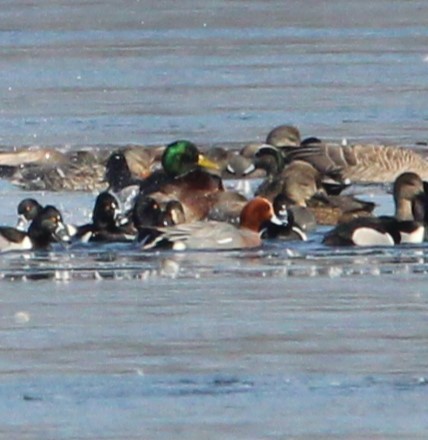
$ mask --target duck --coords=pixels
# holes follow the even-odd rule
[[[90,242],[95,243],[129,242],[135,238],[134,231],[130,231],[125,225],[129,222],[122,215],[119,203],[115,196],[107,191],[103,191],[96,198],[92,214],[92,222],[83,225],[77,226],[73,238],[74,243],[78,242],[85,243]]]
[[[41,204],[36,200],[32,198],[25,198],[18,204],[17,209],[18,219],[16,227],[18,230],[25,231],[27,230],[28,226],[35,217],[40,213],[43,208]]]
[[[0,151],[0,166],[18,167],[29,164],[42,165],[59,165],[67,162],[67,158],[65,154],[56,149],[52,148],[30,147],[25,148],[20,148],[13,151]]]
[[[284,195],[289,206],[298,206],[309,209],[313,214],[318,225],[334,225],[340,222],[349,220],[350,218],[364,216],[371,216],[375,207],[374,203],[362,200],[352,195],[328,195],[323,187],[321,174],[309,163],[304,161],[296,160],[285,166],[281,174],[272,179],[264,181],[255,192],[256,195],[263,196],[273,201],[276,196],[280,194]]]
[[[214,146],[207,151],[206,156],[207,157],[218,165],[220,174],[223,179],[243,179],[249,177],[257,177],[254,173],[256,169],[253,162],[253,154],[250,150],[251,146],[247,145],[239,150],[233,149],[228,149],[218,146]]]
[[[272,201],[279,194],[284,194],[288,199],[290,205],[306,206],[308,200],[321,190],[320,174],[313,166],[306,162],[302,161],[293,161],[278,174],[268,176],[255,191],[255,195],[264,197]],[[268,149],[262,149],[265,151]]]
[[[425,227],[423,219],[424,214],[417,210],[419,217],[415,215],[414,203],[421,196],[425,196],[424,183],[418,174],[413,172],[405,172],[398,176],[393,185],[393,195],[395,207],[395,212],[394,216],[383,216],[367,218],[357,218],[341,224],[327,233],[323,240],[323,244],[331,246],[390,246],[402,243],[421,243],[424,239],[425,231]]]
[[[32,250],[47,250],[53,242],[70,243],[70,237],[67,232],[61,213],[53,205],[47,205],[41,209],[32,221],[27,232],[18,229],[13,227],[4,226],[0,227],[0,252]]]
[[[342,167],[350,164],[340,160],[340,155],[344,155],[342,149],[332,159],[328,153],[327,147],[318,137],[311,137],[300,140],[300,133],[296,127],[285,125],[274,128],[268,135],[266,139],[266,144],[276,148],[280,151],[283,158],[284,163],[288,164],[295,160],[305,161],[311,164],[314,168],[318,170],[322,177],[322,184],[327,194],[337,195],[347,188],[351,185],[351,180],[343,175]]]
[[[34,218],[42,211],[43,207],[38,201],[32,198],[25,198],[18,204],[17,209],[18,218],[16,228],[22,231],[27,231],[29,226]],[[65,223],[66,230],[68,235],[72,238],[76,233],[76,227],[71,224]]]
[[[239,192],[237,191],[224,191],[220,192],[217,192],[208,196],[210,209],[207,215],[207,219],[231,223],[237,225],[239,222],[241,211],[248,202],[248,198]]]
[[[149,227],[166,226],[170,226],[186,222],[185,219],[184,209],[182,205],[178,200],[174,200],[167,198],[163,201],[150,196],[139,194],[136,199],[133,209],[130,215],[132,223],[137,231]]]
[[[45,163],[28,163],[17,167],[10,180],[14,184],[25,190],[38,191],[79,191],[92,192],[105,190],[107,185],[104,179],[105,166],[98,155],[94,152],[86,151],[72,151],[64,153],[61,161],[55,162],[48,161]]]
[[[293,240],[302,241],[307,241],[308,237],[306,231],[314,229],[316,228],[315,218],[310,217],[311,213],[308,211],[308,217],[305,217],[300,211],[302,207],[293,207],[298,209],[297,210],[289,209],[286,198],[281,194],[274,199],[273,204],[275,215],[280,219],[283,224],[279,225],[272,223],[268,224],[262,233],[262,238],[276,239],[280,239],[283,241],[289,241]],[[295,212],[300,223],[300,224],[296,222],[296,217]],[[301,223],[304,227],[300,226]]]
[[[340,142],[322,142],[318,137],[310,137],[300,141],[300,133],[296,127],[284,125],[273,128],[266,138],[266,143],[280,148],[288,160],[304,160],[308,161],[322,172],[326,169],[335,168],[340,170],[340,176],[345,189],[350,182],[386,183],[393,182],[403,171],[414,171],[424,180],[428,179],[428,161],[419,153],[413,149],[396,145],[370,144],[350,144],[345,138]]]
[[[298,146],[301,144],[301,135],[299,130],[296,126],[289,124],[282,124],[272,129],[268,134],[266,138],[266,144],[268,144],[280,148]]]
[[[151,249],[160,247],[173,249],[177,251],[190,250],[235,250],[260,247],[262,243],[261,233],[271,223],[288,226],[275,215],[272,204],[268,199],[257,197],[248,202],[242,209],[239,226],[224,222],[214,221],[201,221],[182,224],[166,228],[154,228],[141,231],[139,237],[141,249]]]
[[[160,162],[161,156],[165,148],[164,146],[160,146],[149,148],[141,146],[128,146],[114,151],[110,154],[106,162],[105,176],[108,186],[108,190],[116,193],[129,186],[138,185],[154,171]]]
[[[178,140],[168,145],[164,151],[161,159],[162,169],[154,172],[140,183],[140,194],[157,198],[166,197],[180,202],[184,210],[186,222],[196,221],[205,219],[210,209],[209,196],[217,192],[225,191],[222,180],[218,174],[211,173],[207,170],[218,171],[218,165],[205,157],[192,142],[185,140]]]

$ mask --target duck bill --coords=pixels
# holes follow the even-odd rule
[[[24,215],[19,215],[18,220],[16,225],[16,229],[23,231],[25,231],[27,228],[29,222],[28,221],[25,217]]]
[[[198,165],[205,168],[209,169],[218,170],[220,169],[219,165],[213,161],[207,158],[201,154],[199,154],[198,159]]]
[[[59,222],[54,232],[54,237],[58,242],[65,243],[70,243],[71,241],[71,237],[68,232],[67,227],[61,222]]]
[[[288,219],[288,213],[285,209],[285,211],[281,211],[281,216],[279,217],[275,214],[269,219],[270,223],[281,226],[287,226],[289,222]]]
[[[129,223],[129,221],[128,217],[120,212],[116,215],[115,216],[115,223],[117,227],[120,227],[125,225]]]

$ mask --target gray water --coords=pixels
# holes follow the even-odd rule
[[[293,123],[299,126],[305,136],[317,135],[327,138],[413,143],[427,140],[425,128],[428,115],[426,107],[428,17],[424,1],[377,0],[363,3],[343,0],[324,1],[237,1],[215,0],[196,3],[191,0],[181,2],[125,0],[119,5],[113,0],[75,2],[42,0],[35,3],[11,0],[4,0],[0,20],[1,43],[0,62],[0,95],[1,101],[0,142],[6,145],[85,145],[137,143],[150,144],[168,142],[177,138],[189,138],[198,142],[263,140],[271,128],[281,123]]]
[[[132,246],[65,249],[58,247],[48,254],[14,253],[0,255],[0,353],[0,437],[25,439],[137,439],[396,438],[426,438],[428,433],[427,402],[428,252],[426,246],[333,251],[320,245],[325,228],[319,228],[306,243],[267,242],[262,249],[243,252],[145,253]],[[410,145],[427,140],[426,121],[428,15],[424,1],[211,1],[207,2],[125,1],[17,1],[3,1],[0,19],[0,143],[7,149],[23,145],[49,145],[74,148],[132,143],[157,144],[184,137],[199,143],[263,140],[270,128],[282,123],[295,123],[305,136],[315,135],[334,140],[382,141]],[[95,194],[73,193],[28,193],[0,181],[1,224],[14,224],[17,202],[28,195],[59,206],[69,223],[83,223],[90,215]],[[357,187],[352,190],[378,204],[377,213],[392,212],[391,196],[381,187]]]

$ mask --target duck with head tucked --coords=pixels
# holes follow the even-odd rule
[[[189,249],[198,250],[233,250],[258,247],[262,244],[261,234],[271,222],[286,227],[286,223],[275,215],[272,204],[267,199],[256,197],[247,203],[242,210],[238,227],[229,223],[214,221],[202,221],[182,224],[166,228],[150,228],[144,231],[140,231],[139,239],[143,249],[148,249],[160,247],[181,250]]]
[[[402,243],[421,243],[424,239],[425,228],[424,219],[425,214],[417,204],[420,197],[425,197],[424,186],[423,182],[418,174],[411,172],[404,172],[395,181],[393,187],[393,194],[395,206],[395,215],[366,218],[358,218],[341,224],[326,234],[323,240],[324,244],[332,246],[387,246]]]

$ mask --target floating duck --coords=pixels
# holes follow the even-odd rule
[[[10,251],[33,250],[42,250],[46,249],[54,242],[59,242],[68,243],[70,239],[65,226],[60,212],[55,207],[48,205],[41,209],[32,221],[27,232],[22,231],[16,228],[4,226],[0,228],[0,252]]]
[[[385,246],[403,243],[421,243],[424,239],[425,228],[422,219],[416,219],[414,215],[414,203],[421,195],[425,195],[424,190],[424,185],[419,175],[412,172],[404,172],[394,181],[393,192],[395,207],[395,215],[367,218],[358,218],[341,224],[326,234],[323,240],[324,244],[332,246]]]
[[[183,250],[187,249],[202,250],[232,250],[259,247],[262,243],[261,235],[263,231],[269,223],[276,223],[279,225],[287,226],[275,214],[271,202],[261,197],[257,197],[248,202],[242,210],[238,227],[226,222],[208,221],[188,223],[182,224],[167,228],[149,229],[145,231],[141,231],[139,238],[143,249],[148,249],[160,247],[172,248],[174,250]]]

